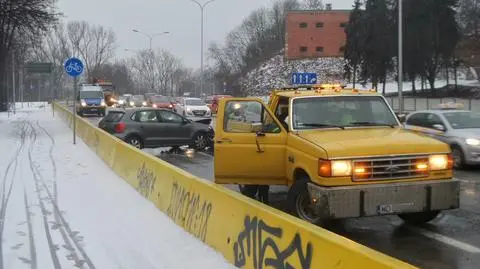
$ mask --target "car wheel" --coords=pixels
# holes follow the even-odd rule
[[[433,211],[429,212],[425,212],[411,213],[397,215],[406,223],[412,225],[418,225],[426,223],[431,221],[437,217],[440,213],[440,211]]]
[[[311,179],[306,175],[298,178],[289,191],[287,199],[288,206],[290,213],[296,216],[301,219],[313,224],[322,224],[322,218],[315,213],[314,206],[311,201],[310,196],[307,189],[307,184]]]
[[[136,136],[131,136],[126,139],[126,142],[131,145],[135,147],[135,148],[142,149],[144,147],[143,142],[141,138],[135,135]]]
[[[193,142],[193,148],[197,150],[203,150],[207,147],[208,143],[207,137],[206,133],[202,132],[198,132],[194,137]]]
[[[463,152],[458,146],[454,145],[453,147],[452,145],[452,151],[453,165],[455,169],[461,169],[465,167],[465,157]]]

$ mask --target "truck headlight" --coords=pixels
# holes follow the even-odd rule
[[[478,139],[472,138],[468,138],[467,140],[466,138],[466,142],[468,145],[475,146],[479,146],[480,144],[480,140]]]
[[[352,174],[352,162],[348,160],[340,160],[336,161],[324,160],[320,159],[319,162],[318,172],[319,176],[326,177],[338,177],[351,176]]]
[[[142,105],[145,106],[147,105],[147,102],[143,101],[145,102],[142,102]]]
[[[87,105],[85,101],[83,99],[81,102],[81,106],[84,107]]]
[[[106,106],[106,104],[104,100],[101,101],[101,106]]]
[[[128,104],[130,104],[130,106],[134,106],[134,102],[132,101]]]
[[[444,155],[432,155],[429,157],[429,161],[428,165],[430,170],[443,170],[452,169],[453,165],[453,160],[452,160],[450,155],[442,154]]]
[[[119,100],[118,103],[122,105],[123,105],[125,101],[123,100]]]

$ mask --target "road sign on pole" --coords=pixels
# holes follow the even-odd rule
[[[291,84],[294,85],[312,85],[317,83],[317,74],[315,73],[293,73],[292,75]]]
[[[73,114],[73,144],[76,144],[76,119],[77,115],[76,111],[76,107],[77,85],[77,77],[83,73],[84,67],[84,66],[81,60],[77,58],[73,57],[67,60],[64,65],[65,72],[74,79],[73,103],[74,103],[72,114]]]

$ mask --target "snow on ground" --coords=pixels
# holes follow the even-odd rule
[[[45,269],[72,268],[98,269],[133,268],[235,268],[224,260],[222,256],[177,226],[165,215],[110,170],[81,140],[77,140],[77,145],[72,145],[72,131],[58,119],[53,119],[51,110],[35,104],[17,111],[16,115],[0,112],[0,148],[3,152],[0,156],[0,202],[0,268],[12,269],[33,268]]]
[[[320,83],[344,83],[344,68],[345,62],[343,58],[333,57],[327,57],[312,59],[285,61],[283,53],[273,57],[254,69],[247,73],[240,81],[241,86],[249,91],[247,95],[258,96],[268,95],[269,91],[274,88],[278,88],[287,86],[291,84],[291,79],[292,73],[299,72],[312,72],[317,74],[317,81]],[[470,73],[469,69],[465,68],[459,68],[458,73],[458,83],[461,85],[480,86],[479,81],[473,78]],[[392,73],[388,79],[393,82],[386,82],[386,92],[397,92],[398,88],[397,84],[394,80]],[[444,72],[438,75],[438,79],[435,86],[438,88],[446,85],[445,75]],[[405,91],[411,91],[411,82],[405,82],[403,87]],[[363,87],[359,84],[357,84],[358,87],[368,89],[369,85]],[[416,84],[420,89],[420,80]],[[378,89],[382,90],[382,84],[380,84]],[[449,78],[453,78],[452,71]],[[453,79],[449,82],[453,84]]]

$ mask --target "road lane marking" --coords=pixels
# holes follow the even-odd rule
[[[446,236],[436,233],[424,229],[413,227],[409,227],[409,229],[424,236],[454,247],[471,253],[480,253],[480,248],[479,248]]]

